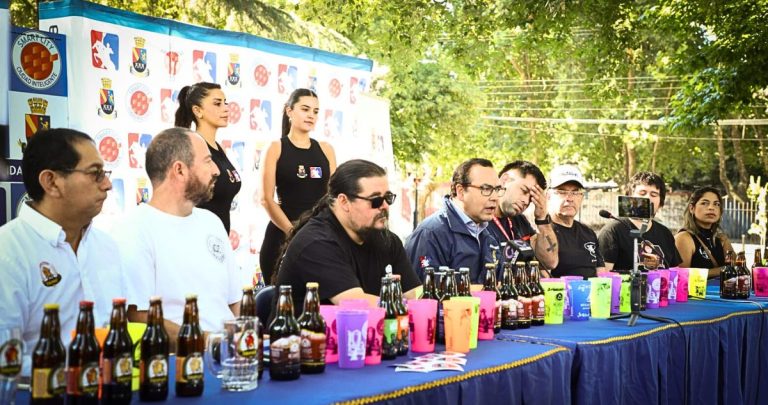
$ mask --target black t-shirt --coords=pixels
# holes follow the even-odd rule
[[[718,237],[713,235],[711,230],[700,230],[699,234],[699,238],[690,234],[694,244],[694,251],[690,263],[690,268],[712,268],[724,265],[725,261],[725,254],[721,239]],[[710,256],[703,247],[699,239],[707,244],[707,248],[717,262],[716,264],[711,260]],[[684,233],[688,231],[680,231]]]
[[[596,267],[600,267],[604,266],[604,262],[598,248],[598,241],[597,236],[593,230],[575,220],[571,228],[553,222],[552,225],[557,238],[558,246],[558,265],[552,272],[552,277],[560,277],[570,275],[576,275],[584,277],[596,277]]]
[[[402,291],[406,292],[420,285],[420,280],[409,263],[402,243],[396,235],[388,230],[371,234],[363,245],[359,245],[350,239],[339,222],[330,210],[326,209],[311,219],[297,234],[288,247],[285,258],[280,267],[277,278],[277,285],[292,284],[295,313],[301,312],[307,282],[318,282],[321,303],[330,305],[330,298],[342,292],[360,286],[367,294],[380,295],[381,279],[385,274],[385,267],[390,263],[394,274],[401,274]]]
[[[617,221],[610,221],[606,226],[602,228],[598,237],[600,251],[605,262],[614,263],[614,270],[631,270],[633,265],[632,257],[633,253],[633,239],[630,234],[630,229],[639,229],[628,219],[622,218]],[[668,228],[654,220],[651,229],[645,233],[639,242],[638,253],[646,252],[655,254],[660,257],[661,261],[658,268],[668,268],[678,266],[682,261],[675,245],[674,238]],[[643,264],[642,259],[638,263]]]
[[[297,147],[286,137],[282,137],[281,142],[281,153],[276,165],[276,192],[282,209],[290,221],[294,221],[305,211],[311,209],[326,192],[330,174],[330,167],[329,162],[317,140],[310,139],[310,146],[307,150]]]
[[[525,216],[521,214],[512,217],[492,219],[489,223],[487,229],[494,237],[498,241],[504,241],[511,242],[513,239],[515,244],[522,244],[530,247],[531,241],[531,237],[537,233],[530,224]],[[515,262],[520,258],[518,250],[514,247],[513,243],[509,243],[505,255],[505,260]]]
[[[202,208],[211,211],[220,218],[228,234],[230,230],[230,212],[233,200],[241,188],[241,179],[240,175],[227,157],[222,147],[217,142],[218,151],[209,145],[208,146],[213,161],[219,169],[220,173],[215,183],[212,200],[199,204],[197,208]]]

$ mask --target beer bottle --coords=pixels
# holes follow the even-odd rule
[[[393,274],[392,277],[393,295],[393,299],[397,314],[398,325],[397,338],[397,345],[398,355],[407,355],[409,350],[410,338],[409,334],[410,330],[408,310],[403,300],[402,287],[400,281],[402,277],[398,274]]]
[[[384,330],[382,344],[382,359],[387,360],[395,359],[398,354],[397,338],[398,328],[398,312],[393,299],[393,288],[392,278],[386,276],[382,278],[382,285],[380,295],[380,307],[384,308],[385,312],[384,321]]]
[[[325,368],[326,336],[325,330],[326,324],[319,311],[320,306],[320,302],[318,290],[319,285],[315,282],[308,282],[306,285],[306,295],[304,301],[304,310],[298,320],[298,325],[301,331],[301,344],[300,355],[301,363],[300,368],[302,374],[315,374],[324,372]]]
[[[485,263],[485,276],[483,290],[486,291],[493,291],[496,295],[496,299],[493,317],[493,325],[494,333],[499,333],[501,329],[501,295],[497,285],[496,276],[496,265],[493,263]]]
[[[513,330],[517,329],[517,292],[513,283],[512,270],[512,262],[506,262],[503,267],[502,280],[500,292],[502,301],[501,314],[502,312],[502,329]]]
[[[147,319],[147,327],[141,339],[140,346],[141,353],[139,369],[139,397],[141,401],[165,401],[168,395],[169,375],[169,337],[164,325],[161,296],[151,296]]]
[[[458,284],[457,288],[458,296],[467,297],[471,297],[471,290],[470,269],[467,267],[460,267],[459,270],[459,275]]]
[[[99,404],[98,396],[100,380],[100,372],[99,363],[101,351],[98,341],[96,340],[92,301],[81,301],[79,305],[80,309],[78,317],[75,336],[68,349],[67,364],[67,404]]]
[[[528,329],[531,325],[532,303],[532,295],[527,283],[527,276],[525,270],[525,263],[521,261],[516,263],[515,278],[515,283],[518,294],[518,328],[523,329]]]
[[[765,247],[763,251],[762,260],[760,266],[764,266],[768,265],[768,247]]]
[[[733,251],[728,251],[725,256],[725,263],[723,267],[721,267],[720,274],[720,297],[724,299],[734,299],[738,298],[738,275],[733,266],[735,256]]]
[[[532,296],[532,303],[531,324],[534,326],[540,326],[544,325],[545,312],[544,291],[539,281],[540,276],[539,265],[539,261],[530,261],[529,280],[529,284]]]
[[[205,348],[204,336],[199,321],[199,312],[197,302],[197,295],[191,294],[186,296],[186,301],[183,316],[183,322],[180,328],[177,342],[176,365],[176,376],[175,391],[177,397],[188,397],[201,396],[204,388],[204,368],[203,355]]]
[[[253,317],[258,319],[257,347],[258,365],[258,379],[262,378],[264,366],[264,353],[263,346],[265,330],[262,320],[258,318],[255,297],[256,293],[254,287],[246,284],[242,289],[243,293],[240,305],[240,317]],[[262,273],[258,273],[260,277]]]
[[[61,339],[61,329],[59,319],[59,304],[44,304],[44,315],[42,320],[40,337],[32,353],[31,404],[63,404],[66,390],[66,351]]]
[[[425,276],[422,293],[420,297],[422,299],[439,299],[435,283],[435,273],[433,267],[426,267],[424,271],[425,271]]]
[[[759,248],[755,250],[754,257],[753,265],[750,272],[751,280],[752,292],[754,292],[755,284],[754,273],[754,269],[757,267],[762,267],[763,265],[763,260],[761,256]]]
[[[437,335],[436,339],[437,343],[445,344],[445,330],[443,302],[450,300],[453,296],[458,296],[457,291],[455,278],[453,270],[447,267],[439,267],[442,272],[441,283],[440,287],[441,291],[441,295],[438,304]]]
[[[110,328],[104,344],[101,369],[103,374],[102,393],[102,399],[104,403],[130,403],[132,396],[133,344],[127,328],[126,303],[125,298],[114,298],[110,322]]]
[[[270,326],[270,378],[274,380],[294,380],[300,377],[301,366],[300,349],[301,340],[299,327],[294,315],[294,310],[292,296],[292,287],[288,285],[280,285],[277,307],[277,314]]]
[[[741,299],[748,299],[751,292],[751,274],[746,265],[746,256],[744,251],[741,251],[737,256],[734,268],[737,274],[737,287],[738,297]]]

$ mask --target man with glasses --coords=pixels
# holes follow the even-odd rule
[[[109,321],[112,297],[122,296],[120,260],[116,243],[106,233],[92,227],[92,219],[99,214],[112,184],[93,140],[86,134],[70,129],[41,130],[31,137],[23,155],[22,165],[23,179],[29,200],[19,204],[18,217],[0,227],[0,271],[2,277],[0,284],[0,327],[18,327],[25,343],[22,375],[30,375],[30,356],[39,337],[44,303],[56,303],[60,305],[61,338],[66,346],[71,339],[70,333],[75,327],[79,309],[77,303],[82,300],[94,301],[95,324],[101,325]]]
[[[499,179],[490,161],[480,158],[473,158],[460,164],[453,173],[450,194],[444,198],[444,205],[442,209],[424,220],[407,239],[405,247],[412,265],[423,280],[425,267],[447,266],[454,269],[469,267],[471,283],[478,284],[483,282],[485,264],[498,261],[500,257],[492,251],[499,248],[499,243],[487,229],[500,197],[504,195],[506,189],[499,185]]]
[[[150,296],[162,296],[165,323],[169,336],[177,336],[183,317],[186,294],[197,294],[200,311],[200,326],[206,331],[219,330],[222,321],[238,315],[242,286],[248,278],[240,271],[231,248],[227,233],[220,219],[210,211],[195,206],[210,199],[219,171],[203,138],[198,134],[185,128],[170,128],[161,132],[153,138],[146,152],[145,168],[153,189],[150,201],[135,208],[116,229],[124,259],[124,277],[129,321],[145,323]],[[176,339],[171,339],[172,348]]]
[[[542,266],[542,270],[555,268],[559,261],[557,239],[552,227],[550,215],[547,213],[546,180],[541,170],[531,162],[519,160],[507,164],[499,173],[501,184],[505,186],[507,191],[501,199],[494,213],[489,230],[497,240],[508,242],[504,253],[506,261],[528,261],[537,259]],[[524,214],[532,202],[534,206],[533,217],[537,229],[533,228]],[[547,277],[547,271],[541,272]]]
[[[584,198],[584,181],[581,171],[574,165],[559,165],[551,170],[549,184],[550,188],[548,192],[549,196],[548,204],[553,228],[557,238],[558,250],[558,263],[551,273],[553,277],[560,277],[570,275],[581,276],[587,278],[596,276],[598,271],[604,270],[604,262],[598,248],[598,241],[595,232],[575,219],[579,212]]]
[[[318,282],[321,303],[339,304],[341,300],[358,298],[367,299],[376,306],[382,278],[389,266],[391,273],[400,275],[405,298],[416,298],[415,290],[421,283],[408,262],[401,240],[387,228],[390,205],[395,201],[396,195],[390,191],[386,171],[375,163],[364,160],[351,160],[339,165],[329,181],[328,191],[318,202],[311,212],[305,213],[297,222],[288,237],[287,247],[278,265],[275,285],[292,285],[295,312],[300,314],[307,282]]]

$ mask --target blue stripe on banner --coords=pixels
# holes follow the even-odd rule
[[[373,61],[283,42],[273,40],[244,33],[233,32],[192,25],[170,20],[146,16],[123,10],[116,9],[80,0],[63,0],[59,1],[39,3],[40,20],[77,16],[128,27],[197,41],[249,48],[274,54],[358,70],[371,71],[373,66]]]
[[[0,8],[5,9],[9,9],[9,0],[0,0]]]

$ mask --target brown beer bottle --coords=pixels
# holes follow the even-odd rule
[[[420,297],[422,299],[433,299],[438,300],[439,298],[436,287],[435,278],[435,273],[433,267],[426,267],[424,271],[425,273],[425,277],[423,285],[422,293]]]
[[[68,349],[67,366],[67,404],[98,404],[99,385],[101,380],[99,364],[101,350],[95,336],[95,328],[93,314],[93,301],[81,301],[75,336]]]
[[[147,317],[147,326],[140,343],[141,349],[139,384],[139,397],[141,401],[163,401],[167,399],[169,379],[169,338],[164,323],[161,297],[153,295],[150,299],[150,305]]]
[[[326,334],[325,332],[326,324],[319,311],[320,306],[320,302],[318,290],[319,285],[315,282],[308,282],[306,285],[306,295],[304,301],[304,310],[298,320],[298,324],[301,331],[301,374],[315,374],[324,372],[325,368]]]
[[[66,390],[66,351],[61,339],[61,330],[59,318],[59,304],[45,304],[40,336],[32,354],[31,404],[63,404]]]
[[[528,329],[531,325],[532,303],[532,295],[526,281],[527,277],[525,270],[525,263],[521,261],[520,262],[516,262],[515,267],[516,268],[514,277],[518,295],[518,329]]]
[[[383,321],[382,360],[391,360],[396,358],[398,354],[397,345],[397,337],[398,327],[397,310],[394,304],[393,297],[393,286],[391,277],[386,276],[381,279],[382,284],[380,294],[379,306],[385,310],[385,315]]]
[[[493,327],[494,333],[499,333],[501,329],[501,295],[497,285],[496,276],[496,265],[493,263],[485,263],[485,276],[483,290],[495,292],[496,296],[493,318]]]
[[[471,292],[470,269],[467,267],[460,267],[459,270],[459,276],[457,289],[458,293],[458,296],[471,297]]]
[[[733,265],[735,255],[733,251],[728,251],[725,256],[725,263],[723,267],[721,267],[720,274],[720,297],[726,299],[734,299],[738,298],[738,275]]]
[[[392,274],[393,298],[394,304],[397,312],[398,328],[397,337],[398,335],[398,343],[397,347],[399,356],[408,354],[410,342],[410,330],[408,310],[404,302],[401,283],[401,275],[397,274]]]
[[[531,324],[534,326],[540,326],[544,325],[545,312],[544,291],[539,281],[540,276],[539,265],[539,261],[530,261],[529,280],[529,288],[531,291],[532,297],[532,303]]]
[[[102,399],[104,403],[125,404],[130,403],[132,395],[133,350],[132,341],[127,329],[126,298],[114,298],[110,322],[110,328],[104,344],[101,369],[103,374],[102,393]]]
[[[503,268],[502,280],[500,292],[502,301],[501,314],[502,312],[502,329],[513,330],[517,329],[518,325],[517,316],[517,301],[518,295],[513,282],[512,271],[512,262],[505,262]]]
[[[265,330],[262,320],[258,318],[255,297],[255,289],[250,285],[246,285],[242,287],[243,294],[240,305],[240,317],[253,317],[258,319],[257,347],[258,365],[258,379],[262,378],[264,367],[264,353],[263,346]]]
[[[300,378],[300,346],[301,342],[299,326],[294,316],[292,296],[292,289],[290,285],[280,285],[277,307],[277,314],[270,326],[270,378],[274,380],[294,380]]]
[[[177,342],[176,365],[176,379],[175,388],[176,396],[185,397],[201,396],[204,388],[204,370],[203,355],[205,342],[199,322],[199,314],[197,302],[197,295],[192,294],[186,296],[186,300],[182,324],[180,328]]]

